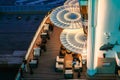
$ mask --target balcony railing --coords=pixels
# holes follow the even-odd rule
[[[40,42],[41,40],[40,35],[42,31],[44,26],[43,26],[45,22],[46,22],[49,17],[49,15],[45,16],[45,17],[38,28],[38,30],[37,30],[35,35],[28,49],[26,54],[25,59],[27,62],[28,65],[29,61],[33,59],[33,54],[35,46],[36,48],[36,43],[38,40],[38,38]],[[17,74],[15,78],[15,80],[20,80],[21,76],[21,74],[20,69],[24,70],[25,66],[23,62],[22,65],[21,65]]]

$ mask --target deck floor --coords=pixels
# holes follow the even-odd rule
[[[33,70],[33,74],[30,74],[29,70],[28,72],[24,72],[23,77],[24,75],[23,80],[54,80],[52,79],[57,80],[67,80],[65,79],[64,78],[64,72],[56,72],[55,69],[55,60],[57,55],[59,55],[60,45],[61,47],[60,38],[60,34],[62,30],[63,29],[57,28],[59,27],[54,27],[54,29],[50,36],[50,40],[48,40],[47,45],[47,50],[45,53],[44,50],[39,58],[39,60],[38,67],[34,69]],[[86,75],[86,64],[83,64],[83,69],[81,73],[81,76],[79,78],[77,77],[78,73],[76,72],[74,72],[73,77],[73,79],[80,80],[120,80],[114,75],[110,75],[112,76],[108,75],[107,76],[103,75],[96,75],[95,77],[91,77]],[[71,78],[70,80],[72,80]]]
[[[50,40],[48,40],[46,46],[47,44],[47,50],[46,52],[42,51],[42,53],[40,57],[39,56],[39,61],[38,68],[34,69],[32,76],[29,72],[24,74],[24,80],[49,80],[53,79],[57,80],[60,79],[64,79],[64,77],[63,73],[59,72],[61,73],[57,72],[55,72],[55,59],[58,54],[59,56],[59,52],[60,46],[61,45],[59,36],[62,30],[62,29],[55,27],[54,28],[54,29],[50,36]]]

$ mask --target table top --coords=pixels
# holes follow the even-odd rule
[[[72,70],[72,61],[71,60],[67,60],[65,63],[65,68],[71,68]]]
[[[65,68],[72,69],[72,63],[73,59],[72,54],[66,54],[64,58],[65,58]]]

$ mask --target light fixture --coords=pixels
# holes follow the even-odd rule
[[[107,33],[106,31],[104,34],[107,40],[108,39],[109,39],[111,35],[111,33],[109,32]]]

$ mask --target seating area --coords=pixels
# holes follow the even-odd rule
[[[39,38],[40,40],[36,42],[36,44],[34,48],[33,49],[33,58],[29,60],[29,66],[32,68],[37,68],[38,66],[39,57],[40,57],[42,53],[47,51],[47,46],[46,48],[47,42],[50,38],[50,33],[52,30],[50,28],[48,23],[45,23],[41,31],[41,35],[40,33]],[[57,65],[56,63],[57,67],[59,67],[58,64]],[[54,27],[52,26],[51,26],[52,28]]]
[[[40,37],[41,41],[35,44],[38,46],[36,47],[40,47],[42,53],[43,50],[44,52],[48,49],[46,49],[46,44],[49,39],[50,41],[50,32],[52,32],[52,31],[50,27],[52,27],[53,30],[53,26],[52,25],[50,26],[50,24],[49,23],[45,23],[41,32]]]
[[[63,73],[64,65],[64,58],[59,56],[56,57],[56,61],[55,70],[58,71],[62,71]]]
[[[55,71],[58,72],[63,72],[65,80],[66,79],[72,79],[74,74],[75,73],[82,72],[82,58],[80,54],[77,54],[72,52],[68,50],[62,45],[61,44],[60,51],[60,52],[58,56],[56,56]]]
[[[79,58],[80,55],[80,58],[81,58],[81,55],[74,53],[68,50],[60,43],[60,39],[59,39],[61,31],[63,30],[61,29],[56,27],[50,29],[50,24],[49,24],[49,28],[45,27],[44,26],[39,34],[32,52],[33,56],[33,57],[30,62],[31,66],[33,67],[33,77],[31,76],[28,75],[29,73],[24,76],[28,78],[31,77],[33,78],[34,76],[38,76],[38,73],[42,75],[39,75],[39,78],[45,80],[46,78],[46,76],[48,76],[47,79],[49,78],[50,79],[56,79],[54,80],[63,79],[73,79],[71,78],[75,79],[79,78],[77,77],[79,70],[78,63],[77,65],[76,63],[77,67],[75,66],[74,68],[73,64],[73,61],[75,58],[77,62]],[[49,34],[50,38],[49,40],[48,37],[46,34]],[[80,59],[80,63],[82,63],[82,59],[81,59]],[[84,75],[80,77],[85,77],[85,75]],[[41,34],[43,34],[42,36],[41,38]],[[76,71],[74,70],[75,68],[76,70]],[[83,74],[83,72],[80,73]],[[47,24],[48,24],[48,23],[44,23]],[[52,31],[53,29],[53,33]],[[45,32],[45,36],[44,35]],[[37,58],[38,56],[38,60]],[[56,78],[53,78],[54,77]]]

